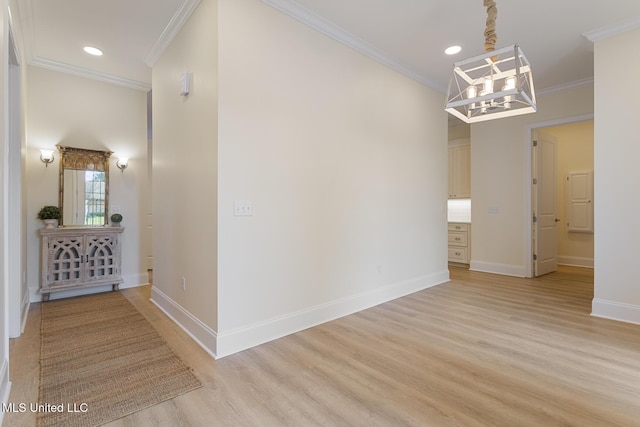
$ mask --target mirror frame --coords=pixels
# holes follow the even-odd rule
[[[99,171],[105,172],[105,211],[104,226],[108,225],[109,199],[109,161],[110,157],[113,152],[109,151],[84,149],[72,147],[56,145],[60,155],[59,180],[59,206],[63,214],[59,222],[63,226],[64,208],[63,204],[64,198],[64,169]]]

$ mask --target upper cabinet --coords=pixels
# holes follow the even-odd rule
[[[449,175],[448,192],[450,199],[465,198],[471,198],[471,180],[470,157],[471,152],[470,141],[468,138],[449,141],[448,156]]]

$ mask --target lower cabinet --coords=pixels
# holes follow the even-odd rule
[[[469,264],[470,260],[470,229],[471,225],[467,223],[448,223],[448,261],[456,263]]]
[[[41,241],[41,267],[42,271],[40,292],[43,296],[43,300],[47,301],[51,292],[105,285],[112,285],[113,290],[118,289],[119,284],[123,282],[121,275],[121,244],[120,240],[124,227],[63,227],[61,228],[46,228],[40,229]]]

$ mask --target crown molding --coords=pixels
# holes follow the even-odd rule
[[[158,39],[145,59],[145,63],[150,67],[153,67],[164,51],[170,44],[200,3],[202,0],[185,0],[167,25]]]
[[[600,41],[623,33],[629,31],[634,30],[640,28],[640,17],[632,20],[616,24],[611,26],[603,27],[581,34],[586,38],[592,42]]]
[[[35,49],[33,45],[35,40],[35,29],[33,21],[33,11],[32,0],[28,0],[26,1],[16,2],[17,8],[17,17],[19,21],[19,28],[20,28],[22,44],[24,49],[24,56],[28,64],[31,63],[32,57],[33,59]]]
[[[561,92],[585,86],[593,86],[594,82],[594,78],[592,77],[583,79],[546,88],[536,91],[536,96],[543,96]]]
[[[61,62],[39,57],[35,53],[35,29],[33,17],[33,0],[17,2],[18,12],[20,19],[24,52],[27,64],[51,70],[100,81],[146,92],[151,91],[151,85],[147,83],[119,77],[76,66]]]
[[[123,78],[80,67],[74,66],[64,63],[43,58],[35,57],[31,59],[29,64],[35,66],[51,70],[100,81],[146,92],[151,91],[151,85],[147,83]]]
[[[418,72],[404,65],[398,60],[392,57],[386,53],[374,47],[358,37],[315,13],[292,0],[261,0],[266,4],[306,25],[367,56],[384,65],[424,85],[442,93],[446,93],[446,88],[442,87]]]

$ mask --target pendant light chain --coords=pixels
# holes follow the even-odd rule
[[[537,106],[530,63],[524,55],[518,44],[496,49],[497,38],[496,29],[497,9],[495,0],[482,0],[487,14],[484,35],[484,54],[454,63],[444,110],[467,124],[537,112]]]
[[[496,26],[497,10],[496,4],[494,0],[483,0],[483,5],[487,8],[487,12],[486,27],[484,33],[485,38],[484,47],[485,52],[491,52],[495,50],[495,46],[497,41],[497,35],[495,30]],[[497,59],[497,56],[491,58],[494,63]]]

